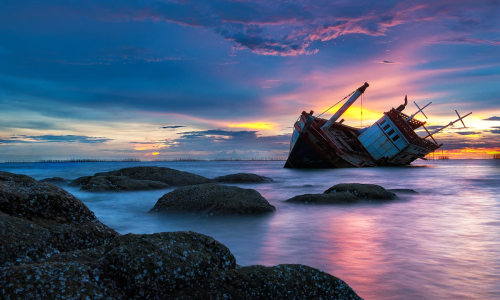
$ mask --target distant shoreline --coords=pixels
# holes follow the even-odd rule
[[[128,162],[132,163],[143,162],[197,162],[208,161],[206,162],[215,161],[286,161],[286,158],[223,158],[203,159],[185,158],[167,159],[163,159],[143,160],[132,158],[125,159],[64,159],[42,160],[9,160],[2,163],[91,163],[114,162]]]

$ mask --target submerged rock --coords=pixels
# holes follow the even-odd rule
[[[419,194],[418,192],[412,189],[388,189],[388,191],[398,194],[398,193],[401,194]]]
[[[244,267],[227,271],[213,272],[210,277],[206,277],[178,291],[173,298],[178,299],[337,299],[342,300],[353,299],[361,299],[344,281],[322,271],[307,266],[296,264],[285,264],[272,267],[258,266],[260,265]]]
[[[338,192],[340,193],[322,194],[309,194],[299,195],[285,201],[285,202],[298,203],[324,204],[331,204],[350,203],[354,203],[359,201],[360,199],[356,196],[350,193],[346,192]]]
[[[347,192],[352,194],[359,198],[363,199],[376,200],[390,200],[397,199],[397,195],[393,193],[378,185],[369,184],[351,183],[342,183],[333,186],[325,191],[324,194],[328,194],[342,192]]]
[[[42,183],[30,177],[6,172],[0,172],[0,265],[29,263],[60,252],[89,248],[108,242],[119,235],[114,230],[101,223],[89,209],[79,200],[64,190],[50,183]]]
[[[49,178],[46,178],[38,181],[43,182],[47,182],[57,184],[61,184],[68,183],[71,181],[69,180],[64,178],[58,177],[53,177]]]
[[[151,210],[150,212],[187,212],[209,215],[256,214],[254,213],[274,212],[275,208],[258,192],[252,189],[245,189],[234,186],[227,186],[216,184],[205,184],[179,188],[162,196]]]
[[[233,174],[222,176],[213,179],[217,182],[226,183],[255,183],[274,182],[271,178],[251,173],[236,173],[238,174]]]
[[[137,180],[149,180],[162,182],[174,186],[183,186],[209,183],[213,183],[214,181],[208,178],[202,176],[187,172],[180,171],[164,167],[148,166],[146,167],[138,167],[124,168],[119,170],[101,173],[97,173],[93,176],[123,176]]]
[[[78,184],[81,188],[81,190],[94,191],[109,191],[132,190],[140,190],[163,189],[171,187],[165,183],[157,181],[145,180],[137,180],[133,179],[123,176],[93,176],[91,177],[85,177],[85,179],[78,182]]]
[[[166,233],[145,234],[141,235],[129,234],[117,238],[106,247],[105,255],[100,261],[106,277],[113,281],[117,289],[123,289],[128,298],[145,299],[168,299],[167,295],[171,295],[176,290],[184,286],[190,285],[214,271],[234,269],[236,264],[236,260],[227,247],[208,236],[192,232],[164,232]]]

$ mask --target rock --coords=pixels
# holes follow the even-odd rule
[[[195,283],[201,278],[206,277],[213,271],[234,269],[236,265],[236,260],[227,247],[208,236],[192,232],[164,232],[166,233],[145,234],[141,235],[129,234],[117,238],[106,247],[105,255],[101,260],[102,268],[106,277],[113,281],[117,290],[123,289],[128,298],[145,299],[170,299],[169,295],[178,289]]]
[[[412,189],[388,189],[388,191],[398,194],[419,194],[418,192]]]
[[[163,189],[171,187],[163,182],[156,181],[146,180],[139,180],[131,179],[127,177],[123,176],[90,176],[85,178],[85,180],[78,179],[78,184],[81,188],[81,190],[94,191],[108,191],[131,190],[140,190]]]
[[[38,181],[41,182],[47,182],[57,184],[62,184],[70,182],[70,180],[64,178],[58,177],[53,177],[49,178],[46,178]]]
[[[0,265],[30,263],[59,252],[69,251],[94,247],[108,242],[118,236],[116,232],[100,222],[90,210],[79,200],[64,190],[50,183],[41,183],[30,177],[0,171]]]
[[[269,204],[267,200],[260,195],[260,193],[252,189],[245,189],[234,186],[228,186],[220,185],[216,184],[206,184],[184,187],[179,188],[162,196],[157,202],[150,212],[185,212],[203,214],[208,216],[217,215],[250,214],[269,212],[275,212],[275,207]]]
[[[331,275],[317,269],[302,265],[294,264],[285,264],[272,267],[258,266],[251,266],[225,271],[214,272],[209,276],[179,290],[172,298],[179,299],[340,299],[361,299],[345,282]]]
[[[332,204],[349,203],[353,203],[357,202],[361,199],[351,193],[345,192],[337,192],[339,193],[323,194],[309,194],[299,195],[285,201],[285,202],[298,203],[324,204]]]
[[[222,183],[255,183],[272,182],[274,181],[270,178],[266,177],[255,174],[249,173],[236,173],[238,174],[233,174],[222,176],[215,178],[214,177],[214,181]]]
[[[110,290],[106,281],[102,280],[103,275],[98,266],[79,263],[77,262],[71,262],[69,263],[55,263],[33,264],[18,266],[13,266],[0,269],[0,294],[2,299],[123,299],[120,289]]]
[[[336,193],[341,192],[348,192],[358,197],[363,199],[376,200],[390,200],[397,199],[397,195],[389,191],[380,186],[371,184],[347,183],[342,183],[333,186],[325,191],[324,194]]]
[[[159,181],[174,186],[183,186],[209,183],[213,183],[214,181],[208,178],[198,175],[164,167],[158,167],[152,166],[150,167],[138,167],[124,168],[119,170],[101,173],[97,173],[93,176],[125,176],[132,179],[139,180],[144,180]]]

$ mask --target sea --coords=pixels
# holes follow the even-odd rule
[[[231,161],[92,163],[0,163],[0,170],[28,175],[36,179],[59,177],[71,179],[100,172],[135,166],[160,166],[190,172],[212,178],[223,175],[244,172],[254,173],[274,179],[274,183],[252,184],[235,184],[240,187],[255,189],[276,208],[276,212],[262,215],[244,216],[205,217],[192,215],[154,214],[148,213],[160,197],[173,189],[132,192],[85,192],[73,187],[62,186],[85,203],[101,221],[121,233],[150,233],[172,231],[194,231],[211,236],[228,247],[240,265],[255,265],[302,264],[323,270],[343,280],[365,299],[500,299],[500,160],[477,160],[419,161],[410,166],[320,170],[284,169],[282,161]],[[414,189],[419,195],[400,194],[398,200],[340,205],[291,204],[284,201],[297,195],[319,193],[338,183],[362,183],[377,184],[389,189]]]

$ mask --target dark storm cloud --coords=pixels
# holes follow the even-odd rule
[[[483,45],[500,45],[500,41],[483,39],[464,37],[455,37],[457,38],[445,39],[439,41],[442,43],[447,43],[462,44]]]
[[[483,133],[481,132],[470,131],[467,131],[463,132],[456,132],[457,134],[462,135],[478,135]]]
[[[95,1],[71,2],[52,0],[42,5],[36,1],[22,1],[18,4],[9,4],[10,8],[19,13],[30,14],[54,14],[53,7],[70,15],[84,15],[104,21],[151,20],[172,22],[186,26],[202,27],[211,29],[226,39],[234,42],[236,49],[245,48],[259,54],[270,55],[290,55],[311,54],[316,52],[315,41],[326,41],[350,34],[361,34],[375,36],[385,35],[389,28],[409,22],[440,21],[444,19],[448,28],[457,32],[488,28],[497,23],[494,12],[499,6],[498,1],[441,1],[372,2],[364,2],[357,5],[352,2],[319,0],[313,1],[213,1],[196,0],[176,1]],[[474,42],[474,38],[459,38],[450,39],[450,42]],[[124,49],[135,55],[133,49]]]
[[[163,129],[173,129],[186,127],[188,126],[178,125],[169,125],[171,126],[166,126],[160,127]]]
[[[101,137],[97,137],[74,135],[44,135],[36,136],[22,135],[17,136],[13,136],[7,139],[0,140],[0,143],[35,143],[39,142],[62,143],[92,143],[90,144],[98,143],[102,143],[107,142],[113,140],[107,138]]]
[[[489,121],[500,121],[500,117],[494,116],[486,119],[482,119],[484,120]]]

